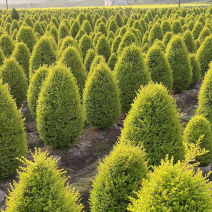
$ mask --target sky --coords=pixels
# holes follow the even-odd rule
[[[34,2],[32,3],[41,2],[45,0],[8,0],[8,4],[13,4],[17,3],[15,4],[25,3],[29,3]],[[0,4],[4,4],[6,1],[7,0],[0,0]]]

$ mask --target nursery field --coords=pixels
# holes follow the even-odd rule
[[[39,212],[43,211],[52,212],[127,212],[179,211],[200,212],[212,211],[212,176],[210,172],[212,156],[212,133],[211,129],[212,111],[212,7],[193,7],[189,4],[181,8],[166,5],[160,6],[98,7],[65,8],[0,11],[0,210],[7,212]]]

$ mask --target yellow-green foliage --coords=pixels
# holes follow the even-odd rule
[[[88,50],[93,48],[93,44],[91,38],[86,34],[87,35],[83,35],[79,42],[79,46],[81,50],[83,58],[83,62],[85,58]]]
[[[198,62],[195,54],[190,54],[189,56],[191,64],[192,70],[192,82],[198,82],[200,78],[201,74],[201,70],[199,62]]]
[[[10,57],[14,49],[15,48],[13,43],[9,35],[5,34],[2,34],[0,38],[0,48],[1,48],[3,52],[5,57]]]
[[[97,54],[104,56],[104,57],[106,61],[107,63],[111,55],[111,51],[110,46],[107,39],[103,34],[101,37],[99,37],[96,48]]]

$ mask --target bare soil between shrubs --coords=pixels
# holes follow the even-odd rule
[[[31,159],[31,152],[33,152],[35,147],[39,147],[43,151],[48,151],[55,158],[59,159],[58,166],[66,170],[69,177],[68,182],[69,183],[78,190],[81,196],[82,202],[85,207],[84,210],[85,212],[89,212],[89,191],[92,185],[92,181],[97,173],[98,162],[107,155],[109,154],[121,133],[121,129],[123,128],[123,122],[126,116],[122,114],[119,118],[117,122],[110,128],[106,130],[101,130],[92,128],[87,124],[86,124],[83,132],[79,139],[79,141],[71,147],[60,149],[53,149],[49,146],[45,146],[44,142],[39,138],[39,134],[37,130],[36,123],[33,119],[28,108],[27,102],[24,102],[22,109],[23,116],[25,119],[25,125],[27,137],[29,152],[27,158]],[[184,128],[187,123],[194,115],[196,111],[197,107],[197,98],[201,82],[197,83],[199,84],[191,85],[190,89],[180,94],[172,94],[176,100],[177,106],[180,110],[181,116],[181,121]],[[12,180],[17,180],[17,174],[16,174],[0,182],[0,208],[4,209],[5,194],[7,194],[7,190],[10,186],[8,185],[14,181]]]

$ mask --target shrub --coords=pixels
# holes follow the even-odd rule
[[[198,40],[199,38],[200,43],[202,44],[207,36],[210,36],[211,32],[209,28],[207,27],[203,28],[203,29],[200,34]]]
[[[154,171],[150,174],[148,179],[144,180],[142,184],[142,188],[137,192],[137,196],[135,199],[131,199],[132,203],[127,210],[134,212],[135,211],[162,211],[166,212],[171,211],[189,211],[193,212],[198,211],[210,211],[212,206],[211,195],[211,183],[202,176],[202,172],[199,171],[195,172],[193,168],[188,165],[184,162],[177,161],[179,162],[174,165],[173,163],[173,159],[170,161],[166,159],[165,161],[161,160],[161,165],[157,167],[154,167]]]
[[[107,29],[104,23],[100,23],[96,31],[96,32],[100,32],[104,35],[107,36]]]
[[[114,53],[112,53],[108,61],[108,65],[111,70],[113,71],[118,60],[117,55]]]
[[[56,27],[55,26],[51,26],[49,32],[47,32],[47,35],[53,36],[54,39],[57,44],[58,42],[58,32]]]
[[[6,57],[10,57],[14,49],[14,45],[9,35],[5,34],[2,34],[0,38],[0,47],[2,50],[5,56]]]
[[[79,41],[83,35],[87,34],[84,29],[80,29],[78,33],[75,38],[75,39],[78,43]]]
[[[5,58],[3,51],[0,49],[0,66],[2,66],[4,64]]]
[[[183,33],[183,30],[181,24],[179,20],[175,20],[172,24],[172,32],[175,34]]]
[[[37,41],[36,40],[35,34],[33,32],[32,28],[31,28],[27,26],[21,26],[21,28],[20,28],[16,37],[16,41],[19,42],[24,42],[27,46],[29,49],[30,53],[32,53],[34,45],[35,45]]]
[[[115,20],[112,20],[109,25],[108,30],[109,31],[111,31],[115,34],[118,28],[118,26]]]
[[[68,36],[69,36],[69,32],[67,26],[66,27],[65,23],[64,23],[60,24],[60,26],[58,32],[58,41],[59,41],[64,38]]]
[[[6,204],[7,205],[6,212],[14,212],[29,211],[33,212],[40,211],[59,211],[64,212],[68,211],[77,212],[82,212],[82,206],[79,202],[79,195],[72,189],[70,185],[65,185],[67,179],[64,171],[57,168],[57,160],[49,157],[47,152],[43,152],[43,153],[39,150],[35,149],[35,153],[32,154],[33,162],[23,158],[20,161],[25,165],[19,173],[19,181],[18,183],[14,181],[14,187],[11,187],[11,191],[7,197]]]
[[[71,27],[70,34],[74,39],[78,33],[80,29],[80,26],[77,20],[75,20],[72,25]]]
[[[194,23],[191,19],[191,22],[190,20],[188,24],[188,28],[191,32],[192,31],[194,27]]]
[[[29,50],[26,45],[25,43],[21,42],[19,43],[17,43],[12,55],[23,69],[24,72],[28,80],[29,76],[29,65],[30,55]]]
[[[203,27],[202,23],[198,22],[197,22],[194,27],[192,31],[193,35],[193,36],[195,40],[198,39],[199,36],[203,28]]]
[[[53,146],[53,148],[57,148],[65,146],[69,146],[77,141],[83,129],[84,125],[84,115],[81,103],[78,89],[73,75],[68,68],[60,66],[56,66],[50,70],[50,72],[41,90],[38,100],[37,111],[36,110],[37,120],[37,125],[40,136],[43,141],[48,145]]]
[[[200,80],[201,74],[201,70],[200,65],[196,58],[196,55],[195,54],[191,54],[189,55],[192,71],[192,82],[198,82]]]
[[[149,161],[149,165],[159,165],[161,160],[165,158],[166,154],[169,154],[170,157],[174,155],[175,162],[184,158],[184,149],[182,135],[182,131],[179,117],[175,102],[173,98],[169,96],[167,90],[163,85],[150,83],[146,86],[140,89],[138,94],[127,117],[124,122],[124,128],[122,131],[120,141],[123,142],[128,139],[132,144],[138,145],[140,142],[143,146],[147,153],[147,160]]]
[[[161,27],[162,31],[164,35],[168,32],[169,32],[173,31],[171,30],[171,26],[169,22],[166,20],[162,22]]]
[[[85,58],[88,50],[93,48],[93,44],[91,38],[87,35],[83,35],[79,42],[79,46],[81,50],[83,58],[83,62]]]
[[[120,29],[124,24],[123,23],[123,21],[119,13],[116,13],[115,16],[115,20],[116,22]]]
[[[76,79],[79,90],[79,92],[82,98],[83,91],[85,84],[86,78],[87,80],[87,75],[84,64],[83,63],[82,58],[78,50],[74,47],[68,47],[64,52],[61,58],[61,63],[66,65],[66,67],[70,68],[71,71]]]
[[[130,109],[137,92],[141,85],[147,85],[150,80],[150,75],[148,71],[146,69],[145,63],[142,54],[141,49],[135,46],[136,45],[131,45],[133,46],[126,47],[121,55],[118,59],[118,61],[115,67],[114,74],[116,78],[118,81],[118,87],[119,85],[121,95],[120,95],[122,110],[122,112],[127,113]]]
[[[112,48],[112,52],[117,53],[117,51],[119,47],[120,41],[121,43],[122,38],[119,34],[118,36],[116,36],[112,43],[112,47],[110,48]]]
[[[18,21],[19,21],[19,15],[16,9],[14,7],[11,12],[11,17],[14,21],[14,19]]]
[[[87,20],[84,20],[82,24],[82,28],[84,29],[88,36],[89,35],[90,35],[91,32],[93,32],[92,28],[90,24]]]
[[[151,30],[148,38],[150,45],[152,45],[155,40],[155,39],[162,40],[163,38],[163,34],[160,26],[157,22],[156,24],[154,24]]]
[[[30,110],[30,112],[35,119],[36,117],[36,113],[38,97],[39,95],[44,82],[48,76],[49,70],[47,66],[42,66],[44,67],[39,68],[36,72],[32,77],[30,81],[29,88],[28,87],[28,92],[27,96],[28,106]]]
[[[85,86],[83,97],[83,105],[86,117],[87,122],[92,126],[98,128],[107,128],[112,126],[117,119],[120,114],[120,109],[121,109],[119,96],[119,92],[117,84],[113,75],[111,71],[103,61],[97,65],[89,76]]]
[[[164,35],[163,40],[164,41],[162,41],[165,46],[167,46],[173,35],[173,33],[172,32],[168,32]]]
[[[183,40],[186,46],[189,53],[195,53],[196,51],[196,49],[193,36],[190,30],[186,30],[183,35]]]
[[[110,46],[108,42],[106,37],[103,34],[98,40],[96,48],[97,54],[102,55],[105,57],[106,62],[108,62],[109,59],[111,55],[111,51]]]
[[[37,33],[35,32],[39,33],[40,36],[43,36],[44,34],[44,32],[39,22],[36,22],[34,25],[33,29],[33,33]]]
[[[187,89],[191,82],[192,76],[192,71],[188,53],[185,45],[182,38],[178,36],[174,35],[176,36],[173,36],[169,43],[167,47],[166,53],[168,60],[169,63],[173,72],[172,71],[173,77],[173,90],[178,93],[178,92],[182,92],[183,90]]]
[[[106,63],[105,60],[106,59],[102,56],[98,55],[96,55],[92,63],[91,63],[89,75],[91,75],[96,67],[101,63]]]
[[[19,24],[17,20],[13,20],[10,30],[10,35],[12,35],[15,29],[18,30],[19,30]]]
[[[87,52],[84,63],[86,71],[88,74],[90,72],[90,68],[93,61],[96,55],[96,54],[95,50],[91,49],[90,48]]]
[[[147,166],[144,160],[144,154],[142,150],[138,147],[134,147],[129,144],[117,144],[114,148],[110,155],[105,158],[100,164],[98,168],[98,173],[93,183],[93,188],[91,191],[90,201],[91,205],[91,212],[113,211],[120,212],[126,211],[129,201],[129,196],[135,196],[134,191],[138,191],[143,180],[143,178],[146,178],[147,172]]]
[[[201,163],[199,164],[202,166],[207,165],[211,163],[212,153],[212,138],[211,125],[210,123],[205,117],[197,115],[190,120],[185,129],[183,136],[184,142],[190,143],[194,143],[196,144],[198,140],[199,140],[201,136],[204,136],[201,140],[200,146],[201,148],[209,151],[209,152],[203,155],[196,158],[197,161]]]
[[[50,40],[48,36],[43,36],[38,42],[35,46],[30,60],[30,70],[29,77],[31,78],[35,71],[39,69],[39,67],[45,65],[43,64],[50,65],[51,65],[56,62],[56,53]]]
[[[147,69],[149,72],[153,81],[159,83],[161,82],[164,86],[166,86],[169,92],[173,91],[172,90],[173,82],[172,71],[165,55],[160,47],[153,45],[149,50],[146,57],[146,63]]]
[[[136,20],[133,25],[133,28],[139,30],[139,31],[141,34],[142,36],[144,34],[142,26],[141,26],[139,21],[137,20]]]

